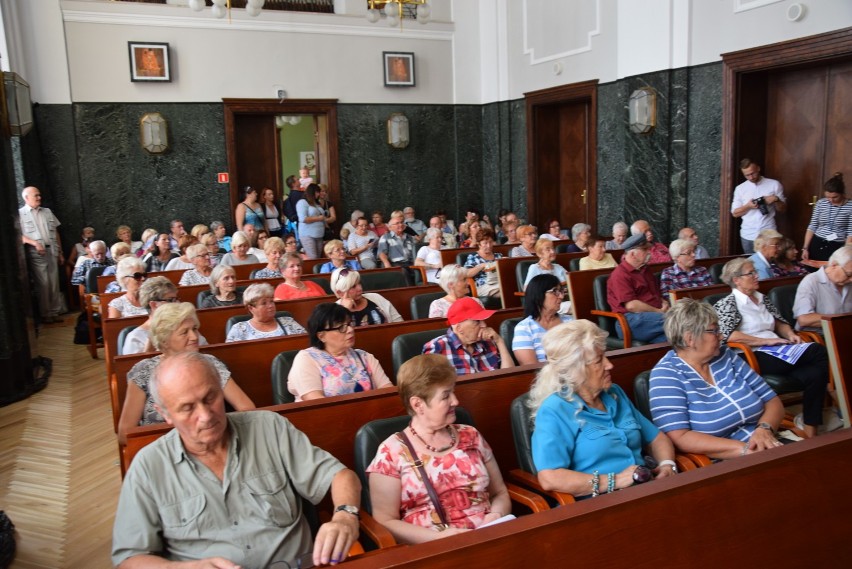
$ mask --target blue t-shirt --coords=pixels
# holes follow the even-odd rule
[[[305,199],[301,199],[296,205],[296,209],[299,223],[298,228],[300,237],[315,238],[322,238],[325,231],[325,221],[316,221],[308,223],[304,221],[307,217],[314,217],[324,215],[322,208],[318,206],[311,206]]]
[[[578,395],[574,394],[572,401],[567,401],[555,393],[546,398],[537,412],[532,440],[533,460],[537,471],[562,468],[589,474],[596,470],[602,473],[618,473],[632,465],[643,464],[642,448],[657,437],[659,430],[633,406],[624,392],[618,385],[613,384],[608,392],[602,392],[600,396],[606,408],[606,412],[588,407]]]
[[[536,358],[540,362],[546,361],[546,355],[541,343],[542,338],[547,331],[535,320],[530,316],[517,323],[515,328],[512,343],[512,351],[530,349],[535,351]],[[570,322],[573,318],[567,315],[560,314],[561,323]]]

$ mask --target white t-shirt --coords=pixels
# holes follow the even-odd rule
[[[757,184],[747,180],[736,187],[731,208],[731,212],[759,197],[764,197],[772,195],[777,196],[781,201],[786,203],[782,185],[777,180],[762,177]],[[741,219],[742,223],[740,233],[742,238],[750,241],[755,239],[760,232],[765,229],[776,229],[775,216],[776,212],[775,204],[767,204],[768,215],[762,214],[759,209],[750,209]]]
[[[422,259],[426,264],[436,266],[442,266],[440,250],[436,250],[428,246],[424,246],[419,249],[416,257]],[[438,283],[437,272],[438,274],[438,269],[426,269],[426,277],[428,282]]]

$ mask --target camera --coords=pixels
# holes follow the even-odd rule
[[[763,215],[768,215],[769,211],[766,201],[765,197],[761,196],[761,197],[751,200],[757,207]]]

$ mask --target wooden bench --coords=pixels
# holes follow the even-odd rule
[[[731,293],[731,287],[723,284],[701,287],[671,290],[669,294],[673,302],[685,298],[690,298],[698,300],[714,294],[727,293]],[[802,276],[790,276],[761,280],[758,283],[758,290],[763,294],[768,294],[774,287],[800,283]]]
[[[837,315],[823,316],[821,322],[829,358],[831,372],[837,397],[837,402],[843,421],[844,427],[850,428],[850,412],[852,412],[849,396],[852,389],[852,351],[850,347],[852,339],[852,313]]]

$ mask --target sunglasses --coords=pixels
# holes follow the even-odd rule
[[[180,302],[180,299],[176,297],[171,297],[173,298],[164,298],[156,300],[159,302],[171,303],[175,303]]]
[[[144,273],[137,272],[130,275],[126,275],[125,278],[131,278],[137,281],[139,281],[143,280],[147,278],[147,274],[145,273]]]

